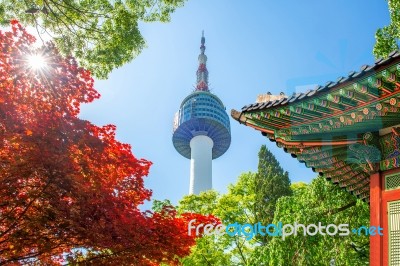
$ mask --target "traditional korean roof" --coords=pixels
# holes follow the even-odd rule
[[[318,86],[303,93],[295,93],[291,96],[267,94],[259,97],[257,102],[243,107],[241,111],[231,110],[231,116],[241,123],[254,128],[300,161],[306,164],[306,166],[364,200],[369,202],[369,175],[374,172],[400,166],[400,161],[398,145],[389,143],[400,143],[400,139],[397,135],[394,126],[400,125],[400,51],[394,51],[385,59],[377,59],[374,65],[363,65],[359,71],[352,71],[345,77],[340,77],[335,81],[329,81],[323,86]]]

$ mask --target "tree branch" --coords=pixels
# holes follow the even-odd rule
[[[334,209],[329,210],[323,213],[323,215],[329,214],[332,215],[336,214],[347,209],[352,207],[356,205],[357,201],[353,201],[341,207]]]

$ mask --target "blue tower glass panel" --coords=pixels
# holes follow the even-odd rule
[[[214,144],[212,152],[212,159],[218,158],[227,151],[231,143],[230,124],[229,117],[226,112],[224,105],[218,97],[208,91],[195,91],[184,99],[175,117],[173,132],[173,143],[176,150],[183,156],[189,159],[191,158],[190,140],[195,136],[200,135],[205,135],[209,137],[213,140]]]

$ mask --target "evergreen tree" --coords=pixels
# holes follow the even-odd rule
[[[287,172],[283,170],[279,163],[271,152],[263,145],[259,152],[259,165],[257,173],[244,173],[239,176],[235,184],[230,185],[226,194],[221,195],[214,191],[210,191],[204,192],[199,195],[190,195],[183,198],[179,203],[178,212],[196,212],[204,215],[209,214],[216,215],[221,221],[225,225],[236,223],[243,224],[255,224],[260,221],[264,226],[272,222],[274,217],[275,205],[280,197],[291,195],[290,181]],[[207,236],[197,239],[196,246],[192,248],[192,252],[190,256],[186,257],[181,261],[183,265],[259,265],[252,263],[253,255],[257,247],[264,246],[269,239],[255,234],[253,239],[247,240],[244,235],[240,235],[230,236],[226,234],[221,236]]]
[[[359,228],[362,226],[369,227],[369,206],[346,191],[322,177],[317,177],[309,184],[296,184],[292,187],[293,191],[293,195],[289,197],[282,197],[277,201],[275,215],[273,223],[293,224],[295,223],[307,225],[320,223],[325,226],[329,224],[333,224],[337,226],[340,224],[349,224],[348,229]],[[304,236],[302,229],[300,229],[298,234],[289,236],[283,240],[282,237],[273,237],[266,246],[260,246],[255,249],[249,262],[250,265],[267,265],[271,266],[280,265],[298,265],[302,266],[315,265],[329,265],[332,260],[337,265],[368,265],[369,259],[369,237],[362,232],[360,235],[352,233],[342,236],[338,234],[332,235],[324,234],[326,235],[317,234]]]
[[[272,223],[276,207],[276,203],[279,198],[283,196],[288,196],[292,194],[292,191],[290,187],[291,183],[289,179],[288,172],[283,170],[279,163],[273,154],[267,149],[265,145],[262,145],[258,155],[259,158],[258,169],[255,180],[255,197],[254,212],[257,223],[258,221],[265,225]],[[261,242],[265,244],[267,241],[267,237],[261,237]]]
[[[295,222],[307,225],[312,224],[349,224],[349,228],[358,228],[362,226],[369,226],[369,210],[368,205],[358,200],[349,193],[321,177],[314,179],[311,184],[299,183],[290,184],[288,173],[284,171],[274,156],[266,147],[262,146],[259,153],[259,165],[257,173],[244,173],[239,176],[236,183],[228,187],[228,192],[221,195],[214,191],[209,191],[195,195],[186,196],[179,203],[178,212],[196,212],[204,215],[210,213],[218,217],[225,226],[232,223],[246,224],[255,224],[259,222],[265,226],[269,224],[294,224]],[[196,240],[196,244],[191,250],[191,254],[181,260],[182,265],[194,266],[207,265],[225,266],[260,265],[268,266],[283,265],[328,265],[331,261],[335,261],[336,265],[367,265],[369,251],[368,236],[364,235],[335,236],[325,235],[306,236],[302,234],[289,236],[284,240],[280,237],[262,237],[258,234],[250,240],[246,240],[244,235],[237,235],[231,236],[227,234],[219,236],[205,236]]]

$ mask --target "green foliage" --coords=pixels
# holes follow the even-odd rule
[[[255,180],[255,198],[254,211],[256,218],[256,222],[260,222],[263,224],[271,224],[273,219],[277,200],[282,197],[291,195],[290,182],[288,172],[284,171],[275,157],[266,147],[265,145],[262,145],[258,154],[259,158],[258,171]],[[263,243],[269,241],[267,237],[258,236]]]
[[[172,202],[171,204],[170,200],[166,199],[163,201],[155,199],[153,200],[152,211],[154,212],[158,212],[158,213],[162,212],[163,209],[169,207],[173,207]]]
[[[300,190],[303,189],[307,188],[307,184],[303,182],[294,182],[296,183],[292,183],[290,187],[292,191]]]
[[[224,247],[226,246],[223,242],[227,240],[212,236],[205,236],[196,240],[196,245],[192,249],[191,255],[182,259],[182,265],[191,265],[195,266],[199,265],[228,265],[229,256],[224,253]],[[209,214],[214,214],[214,210],[216,210],[220,195],[215,190],[208,190],[210,191],[203,192],[198,195],[187,195],[180,201],[178,207],[177,206],[178,213],[192,212],[206,215]]]
[[[226,244],[228,241],[227,236],[216,237],[214,236],[205,236],[196,240],[196,245],[192,249],[191,255],[187,256],[181,260],[182,265],[187,266],[201,266],[208,265],[212,266],[217,265],[232,265],[230,259],[230,253],[225,252]]]
[[[391,22],[390,25],[386,26],[382,28],[378,29],[375,35],[376,41],[373,51],[374,55],[378,58],[380,57],[385,58],[387,57],[389,53],[397,49],[398,49],[397,41],[399,40],[400,34],[400,0],[389,0],[388,2]]]
[[[252,211],[254,208],[255,179],[256,175],[252,173],[245,173],[239,176],[237,183],[228,187],[228,193],[223,195],[218,194],[215,190],[203,192],[198,195],[190,195],[186,196],[180,201],[177,209],[179,213],[188,212],[194,212],[202,214],[213,214],[220,218],[224,225],[237,222],[242,224],[247,223],[251,223],[255,220]],[[246,241],[243,237],[236,236],[232,237],[226,234],[221,236],[204,236],[196,240],[196,246],[192,248],[192,252],[190,256],[186,257],[182,260],[182,264],[187,266],[198,265],[248,265],[247,262],[255,244],[255,240]]]
[[[213,214],[217,204],[217,200],[219,196],[219,193],[214,190],[209,190],[205,192],[202,192],[198,195],[193,195],[195,194],[185,196],[179,203],[178,207],[177,208],[178,213],[192,212],[205,215],[209,214]]]
[[[221,195],[214,191],[207,191],[197,196],[193,195],[186,196],[179,202],[178,212],[195,212],[203,214],[213,214],[220,218],[223,224],[226,225],[236,222],[242,224],[254,224],[258,222],[265,224],[271,223],[274,215],[276,201],[282,196],[291,195],[290,182],[288,177],[288,173],[283,171],[278,162],[270,151],[264,146],[262,146],[259,153],[259,168],[257,174],[249,172],[241,174],[235,184],[229,186],[227,194]],[[256,246],[263,245],[267,242],[267,238],[263,237],[257,236],[250,240],[246,240],[244,236],[240,236],[236,235],[232,237],[226,234],[222,236],[206,236],[198,240],[196,247],[192,248],[192,253],[182,261],[183,265],[251,265],[249,261]]]
[[[178,7],[183,6],[185,0],[72,0],[68,1],[48,0],[19,1],[9,0],[3,0],[0,4],[0,19],[3,25],[8,23],[10,19],[18,19],[23,25],[35,27],[40,36],[50,36],[56,44],[60,52],[64,55],[72,55],[77,59],[80,65],[90,70],[94,76],[105,79],[112,70],[119,67],[135,58],[145,46],[145,42],[138,28],[138,22],[168,22],[171,14]]]
[[[337,225],[342,224],[349,224],[349,229],[356,228],[363,226],[369,226],[369,208],[367,204],[358,200],[348,192],[342,190],[336,185],[332,184],[321,177],[317,177],[310,185],[302,186],[295,188],[292,196],[279,199],[277,205],[273,223],[294,224],[295,222],[307,225],[321,223],[322,225],[333,224]],[[262,246],[257,248],[252,257],[252,263],[255,265],[268,262],[266,265],[329,265],[330,260],[334,259],[337,265],[368,265],[369,253],[368,247],[369,241],[368,235],[359,236],[351,234],[348,236],[323,236],[319,235],[313,236],[305,236],[301,233],[296,236],[290,236],[283,240],[279,237],[274,237],[267,246]]]
[[[349,230],[363,226],[369,226],[369,208],[367,204],[358,200],[349,193],[332,184],[321,177],[317,177],[309,184],[301,182],[290,184],[288,177],[272,154],[264,146],[260,148],[259,159],[259,168],[258,173],[245,173],[240,175],[236,183],[228,187],[228,192],[221,195],[214,191],[209,191],[196,195],[188,195],[179,202],[178,212],[197,212],[203,214],[212,214],[220,218],[224,226],[236,222],[253,224],[260,222],[265,225],[272,223],[294,224],[296,222],[306,225],[313,224],[349,224]],[[280,237],[257,237],[246,241],[244,236],[231,236],[225,234],[221,236],[204,236],[196,240],[196,246],[192,248],[191,254],[181,260],[182,265],[225,265],[268,265],[272,266],[281,265],[328,265],[334,258],[336,265],[367,265],[369,257],[369,237],[364,235],[336,236],[325,235],[307,236],[301,234],[294,236],[289,236],[284,240]]]

